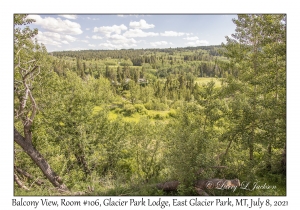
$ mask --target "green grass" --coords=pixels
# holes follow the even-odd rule
[[[139,122],[139,121],[141,117],[142,116],[138,113],[135,113],[130,116],[124,116],[123,119],[124,121],[129,122],[135,122],[135,123]]]
[[[151,110],[147,110],[146,114],[141,114],[137,112],[129,116],[125,116],[121,113],[116,112],[116,110],[110,110],[108,113],[108,119],[112,121],[117,120],[119,116],[120,117],[125,121],[128,122],[135,122],[135,123],[139,122],[142,117],[148,116],[153,122],[157,120],[163,120],[167,122],[169,117],[170,117],[169,113],[172,112],[172,113],[177,112],[173,109],[168,110],[170,111],[163,111]],[[95,106],[93,109],[92,114],[94,115],[103,110],[103,107],[101,106]]]
[[[215,86],[217,87],[221,87],[221,81],[215,78],[211,77],[206,77],[208,78],[204,77],[198,77],[195,81],[195,83],[199,84],[197,85],[207,84],[209,82],[213,81],[215,82]]]

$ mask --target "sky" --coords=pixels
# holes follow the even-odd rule
[[[136,14],[132,15],[128,14],[111,14],[107,15],[89,14],[81,14],[77,15],[71,14],[31,14],[27,17],[37,21],[30,25],[30,28],[37,28],[39,32],[36,38],[39,42],[44,44],[49,52],[57,51],[76,50],[99,49],[127,49],[132,48],[136,49],[159,48],[170,48],[194,46],[220,45],[222,42],[226,42],[225,36],[229,36],[234,33],[235,27],[231,19],[238,17],[236,15],[222,14],[213,15],[211,14],[206,15],[202,14],[178,14],[174,15],[168,14]]]

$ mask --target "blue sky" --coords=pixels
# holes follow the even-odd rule
[[[147,48],[160,48],[196,46],[218,45],[226,41],[224,36],[234,33],[235,27],[232,20],[237,15],[220,14],[216,15],[190,14],[185,15],[179,14],[173,15],[167,14],[163,15],[153,14],[136,14],[132,15],[126,14],[95,15],[93,14],[80,15],[66,14],[52,15],[48,14],[36,15],[31,14],[28,17],[37,21],[29,26],[32,28],[38,28],[39,32],[37,39],[47,47],[48,52],[56,51],[71,50],[100,49],[125,49],[132,48],[136,49]]]

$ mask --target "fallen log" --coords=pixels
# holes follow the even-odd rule
[[[230,180],[214,178],[215,179],[197,180],[195,183],[194,188],[195,186],[195,191],[200,195],[208,196],[208,195],[205,191],[205,190],[218,189],[232,189],[240,186],[240,181],[237,179]],[[157,189],[165,191],[165,192],[176,191],[180,183],[179,181],[173,180],[174,181],[163,182],[165,183],[160,183],[156,185]]]

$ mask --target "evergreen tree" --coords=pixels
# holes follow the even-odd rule
[[[268,145],[269,163],[271,154],[271,146],[281,138],[284,142],[284,129],[277,129],[285,127],[285,119],[281,118],[285,115],[285,51],[285,15],[238,15],[238,19],[233,20],[236,25],[236,33],[232,35],[232,38],[227,37],[227,44],[223,45],[226,50],[225,55],[230,58],[230,65],[234,77],[227,77],[227,90],[230,90],[235,96],[235,100],[243,101],[239,108],[242,114],[237,118],[239,126],[244,129],[240,134],[242,140],[249,147],[249,159],[254,160],[255,144],[263,143]],[[279,116],[276,110],[280,110],[281,116]],[[279,101],[279,91],[281,96]],[[279,126],[277,122],[281,122]]]

